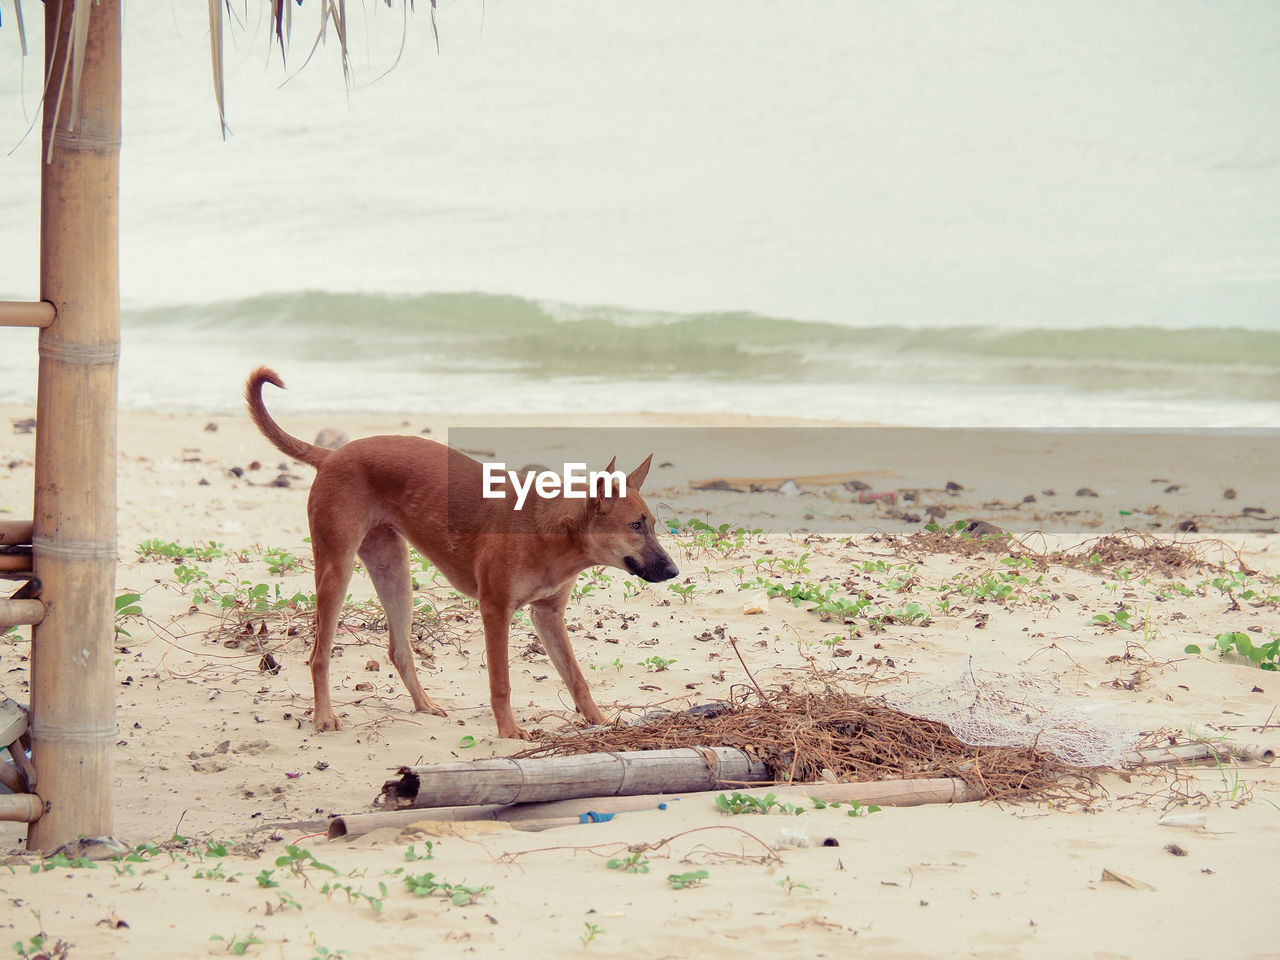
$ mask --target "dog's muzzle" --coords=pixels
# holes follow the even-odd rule
[[[646,581],[654,583],[666,581],[674,578],[680,574],[677,566],[665,552],[661,553],[644,564],[629,556],[624,558],[624,563],[628,571]]]

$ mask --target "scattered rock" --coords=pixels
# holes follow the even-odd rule
[[[273,487],[283,488],[287,488],[291,486],[291,480],[289,475],[285,473],[280,473],[269,485]]]
[[[245,474],[245,470],[238,466],[234,466],[228,470],[229,474],[237,478],[243,478]]]
[[[1119,883],[1131,889],[1137,890],[1154,891],[1156,888],[1150,884],[1138,879],[1118,873],[1109,869],[1104,868],[1101,875],[1101,880]]]
[[[1028,494],[1022,498],[1021,503],[1033,503],[1038,502],[1034,494]]]
[[[954,495],[963,491],[964,487],[960,484],[953,481],[948,481],[945,485],[945,489],[948,494]]]
[[[257,460],[252,460],[248,466],[248,471],[255,471],[260,470],[262,466],[261,462]]]
[[[792,497],[799,496],[801,491],[798,485],[791,479],[787,479],[778,487],[778,492],[788,497]]]
[[[764,591],[760,591],[744,603],[742,607],[742,613],[745,615],[754,615],[763,614],[768,611],[768,605],[769,597],[768,593]]]
[[[1198,526],[1194,520],[1190,519],[1185,519],[1179,523],[1177,529],[1181,532],[1198,532]]]
[[[724,491],[741,493],[745,491],[740,488],[735,488],[726,481],[722,479],[718,479],[697,483],[691,484],[692,489],[708,491]]]
[[[264,654],[259,663],[259,668],[260,672],[272,675],[279,674],[281,667],[272,654],[269,652]]]
[[[314,441],[314,445],[327,449],[336,450],[349,442],[349,436],[343,431],[334,427],[327,427],[320,430],[317,434]]]
[[[368,692],[370,693],[375,692],[375,688],[373,684],[369,682],[360,682],[355,685],[355,690],[359,692]]]
[[[365,670],[369,672],[376,672],[380,671],[380,664],[378,660],[374,659],[369,659],[365,665]]]
[[[1042,495],[1046,497],[1052,497],[1056,496],[1056,491],[1051,488],[1047,488],[1042,491]]]
[[[203,773],[213,773],[225,771],[231,767],[231,763],[227,760],[220,757],[215,757],[196,761],[191,764],[193,771]]]
[[[1082,487],[1077,490],[1075,495],[1078,497],[1092,497],[1096,498],[1098,495],[1095,491],[1087,487]]]
[[[219,425],[214,422],[207,422],[203,429],[206,432],[217,432],[219,429]]]
[[[896,502],[896,491],[878,492],[867,491],[865,490],[857,492],[856,502],[861,503],[870,503],[883,502],[891,505]]]
[[[970,520],[962,530],[963,535],[977,539],[989,537],[1001,538],[1006,534],[1002,528],[983,520]]]
[[[1168,494],[1178,492],[1182,488],[1182,484],[1170,484],[1164,488],[1164,493]]]
[[[1257,507],[1244,507],[1241,511],[1242,515],[1249,516],[1265,516],[1266,512],[1265,508]]]
[[[1228,488],[1223,491],[1223,498],[1229,500],[1233,500],[1237,497],[1237,493],[1234,488]]]
[[[856,479],[849,479],[842,484],[844,488],[852,492],[856,492],[864,490],[870,490],[871,486],[863,481]]]
[[[32,418],[11,420],[14,434],[29,434],[35,431],[37,423],[36,419]]]
[[[674,463],[670,461],[664,461],[658,464],[659,469],[674,468]]]

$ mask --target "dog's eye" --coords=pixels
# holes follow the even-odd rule
[[[645,529],[646,521],[644,517],[630,524],[630,527],[637,532],[643,533]]]

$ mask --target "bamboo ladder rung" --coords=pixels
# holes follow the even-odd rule
[[[30,548],[19,548],[15,550],[0,547],[0,574],[17,573],[30,573],[33,569],[33,555]]]
[[[44,602],[38,599],[0,599],[0,627],[27,625],[36,625],[42,622],[46,613],[46,608]]]
[[[53,304],[47,301],[0,301],[0,327],[27,327],[44,328],[50,326],[56,317],[56,310]]]
[[[35,794],[15,794],[0,795],[0,821],[12,821],[28,823],[34,823],[43,815],[45,808],[44,802]]]
[[[0,546],[30,545],[32,543],[33,529],[33,521],[0,521]]]

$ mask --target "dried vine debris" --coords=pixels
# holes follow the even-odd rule
[[[723,704],[723,709],[673,713],[637,726],[619,722],[548,738],[540,745],[512,756],[518,758],[703,746],[727,746],[742,749],[766,762],[779,782],[816,782],[834,777],[837,781],[862,782],[893,778],[918,779],[955,776],[982,792],[984,799],[1065,800],[1088,804],[1094,797],[1094,776],[1104,771],[1073,767],[1033,748],[971,746],[959,740],[942,723],[916,718],[893,709],[875,699],[829,689],[821,692],[771,692],[768,702],[753,704]]]
[[[1227,549],[1221,541],[1180,542],[1161,539],[1136,531],[1108,534],[1082,543],[1070,550],[1046,552],[1032,548],[1027,541],[1034,535],[1026,535],[1020,539],[1007,536],[970,537],[939,530],[925,530],[900,538],[888,537],[891,546],[900,544],[909,551],[920,554],[953,554],[973,558],[985,553],[1012,554],[1029,558],[1042,570],[1054,563],[1076,569],[1113,569],[1125,567],[1144,574],[1155,573],[1165,577],[1215,565],[1202,556],[1202,550],[1214,546]]]

